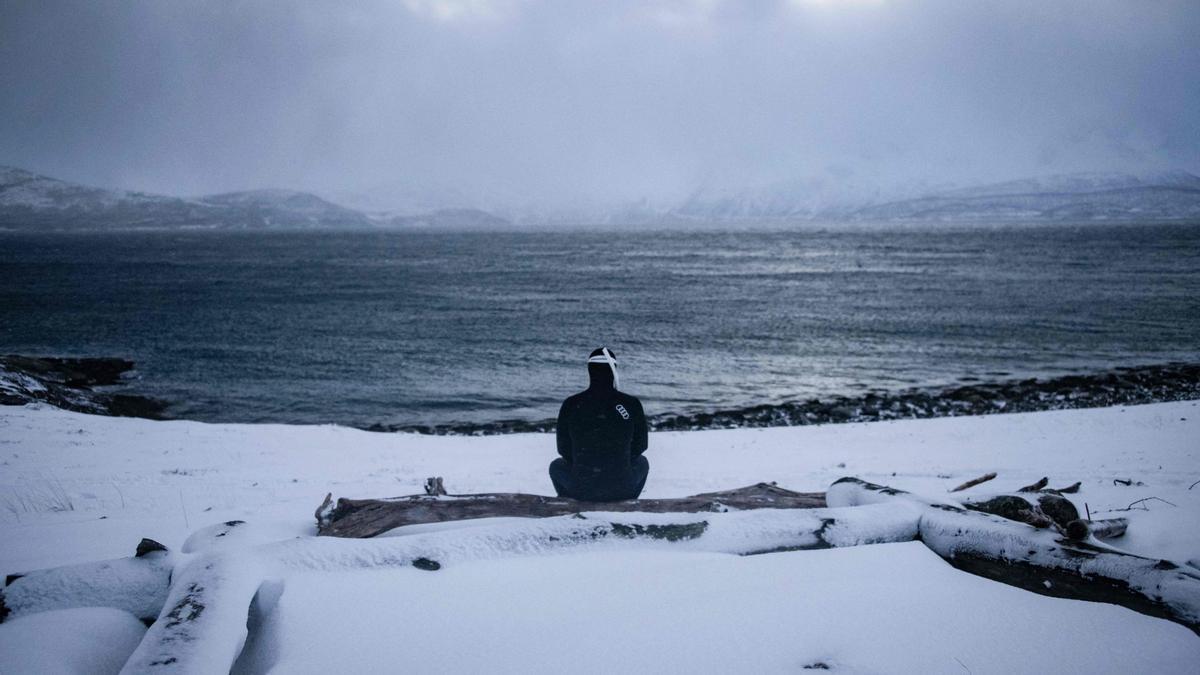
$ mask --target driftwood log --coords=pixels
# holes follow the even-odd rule
[[[1111,603],[1177,622],[1200,634],[1200,571],[1168,561],[1134,555],[1108,547],[1091,537],[1102,531],[1117,532],[1125,522],[1071,520],[1065,529],[1086,527],[1085,541],[1071,540],[1058,533],[1060,513],[1042,503],[1050,491],[1023,494],[1017,511],[1036,512],[1052,524],[1043,529],[958,504],[928,500],[888,487],[846,477],[834,483],[826,493],[797,493],[767,484],[673,500],[653,500],[591,504],[531,495],[425,495],[387,500],[340,500],[336,506],[328,496],[318,513],[328,528],[343,522],[374,534],[405,524],[494,516],[551,516],[463,529],[354,540],[331,537],[303,538],[245,546],[210,546],[180,560],[153,542],[143,542],[136,558],[28,573],[10,579],[0,598],[16,601],[17,614],[80,605],[125,607],[139,616],[158,615],[123,673],[230,672],[248,636],[263,628],[261,622],[289,574],[407,567],[434,574],[443,567],[476,560],[541,554],[576,547],[667,547],[681,551],[730,553],[744,555],[917,540],[961,570],[1046,595]],[[113,577],[97,573],[115,564],[126,572]],[[215,538],[238,523],[226,522]]]
[[[846,477],[834,483],[826,495],[831,508],[886,503],[920,503],[923,508],[919,523],[919,538],[925,545],[958,569],[1048,596],[1110,603],[1182,624],[1200,635],[1200,571],[1171,561],[1134,555],[1091,541],[1077,541],[1060,535],[1054,530],[1041,529],[979,510],[971,510],[952,504],[925,501],[904,491]]]
[[[338,499],[335,505],[330,494],[316,511],[319,535],[355,538],[369,538],[401,526],[492,517],[546,517],[588,512],[696,513],[759,509],[812,509],[826,506],[824,493],[803,493],[791,491],[767,482],[746,487],[673,499],[647,499],[610,502],[586,502],[565,498],[516,493],[494,493],[459,495],[416,495],[386,499]]]
[[[797,493],[765,483],[738,489],[677,499],[594,503],[524,494],[496,494],[445,496],[418,495],[386,500],[340,500],[334,505],[329,495],[317,512],[319,534],[344,537],[370,537],[404,525],[500,516],[543,517],[585,512],[715,512],[752,509],[809,509],[823,506],[846,507],[891,501],[919,508],[919,537],[929,548],[961,570],[1046,595],[1111,603],[1181,623],[1200,634],[1200,573],[1170,561],[1148,558],[1105,547],[1091,537],[1116,537],[1122,535],[1128,522],[1118,519],[1092,522],[1081,518],[1075,506],[1057,490],[1045,488],[1049,481],[1041,479],[1017,494],[942,503],[920,499],[904,491],[868,483],[853,477],[836,481],[827,493]]]
[[[414,569],[437,575],[442,568],[480,560],[539,555],[574,549],[655,549],[747,555],[915,540],[919,510],[906,504],[884,504],[848,509],[769,509],[691,514],[617,513],[586,513],[392,537],[349,539],[326,537],[296,539],[233,550],[209,549],[178,568],[163,610],[123,669],[122,674],[229,673],[248,637],[261,629],[260,618],[275,599],[290,573],[328,573],[388,569]]]

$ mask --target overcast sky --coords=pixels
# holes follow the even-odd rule
[[[288,187],[334,193],[441,190],[558,205],[577,200],[671,199],[701,185],[742,186],[823,176],[859,183],[968,182],[1070,171],[1180,168],[1200,173],[1200,3],[1195,0],[968,1],[905,0],[647,1],[394,0],[375,2],[75,2],[1,0],[0,5],[0,162],[90,184],[181,194],[264,187]]]

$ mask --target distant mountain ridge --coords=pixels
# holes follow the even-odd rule
[[[361,229],[372,228],[496,230],[519,225],[587,224],[685,226],[690,224],[817,221],[946,222],[1200,221],[1200,177],[1181,170],[1146,174],[1082,173],[1022,179],[976,186],[904,192],[831,179],[800,180],[753,189],[700,188],[678,204],[651,206],[647,201],[608,207],[585,207],[569,214],[526,209],[506,219],[492,210],[464,207],[440,208],[424,213],[368,213],[333,203],[312,193],[274,189],[243,191],[187,198],[84,186],[9,167],[0,167],[0,230],[258,229]]]
[[[311,193],[277,189],[252,190],[186,198],[90,187],[59,180],[12,167],[0,167],[0,229],[34,231],[53,230],[217,229],[280,230],[329,228],[350,229],[412,227],[500,227],[510,224],[504,219],[482,211],[463,209],[442,210],[418,216],[401,217],[368,214],[335,204]]]
[[[852,220],[911,221],[1001,221],[1005,220],[1072,221],[1200,220],[1200,177],[1181,171],[1144,175],[1088,173],[1059,175],[1036,179],[1025,179],[946,191],[927,196],[864,207],[846,215]]]
[[[266,189],[218,194],[200,198],[198,202],[205,206],[219,209],[224,223],[247,228],[277,228],[296,229],[329,227],[349,229],[371,227],[374,223],[365,214],[327,201],[310,193],[276,189]]]
[[[1200,220],[1200,178],[1183,170],[1147,174],[1081,173],[1022,179],[975,186],[924,191],[906,196],[886,196],[880,191],[867,188],[849,191],[832,186],[829,181],[807,181],[741,190],[722,189],[696,192],[669,214],[685,218],[744,221],[816,220],[839,221],[1070,221]]]

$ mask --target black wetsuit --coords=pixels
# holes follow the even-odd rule
[[[614,389],[608,366],[594,367],[589,365],[591,384],[588,389],[565,399],[560,410],[557,426],[557,448],[561,457],[550,464],[550,475],[558,495],[588,501],[614,501],[638,498],[646,481],[650,464],[643,455],[648,445],[647,425],[641,403],[637,398]]]

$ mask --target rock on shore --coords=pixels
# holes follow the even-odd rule
[[[126,374],[135,367],[132,361],[116,358],[59,358],[6,355],[0,357],[0,405],[22,405],[33,402],[44,402],[66,410],[103,415],[165,419],[166,403],[157,399],[136,395],[98,391],[94,387],[108,387],[124,383]]]
[[[843,396],[733,409],[681,414],[667,413],[649,416],[651,430],[692,430],[784,426],[976,415],[1140,404],[1170,401],[1200,399],[1200,363],[1169,363],[1157,365],[1118,368],[1105,373],[970,384],[944,388],[915,388],[898,391],[874,391],[851,397]],[[489,423],[428,426],[406,425],[374,425],[369,431],[403,431],[442,435],[482,435],[523,432],[549,432],[555,430],[555,420],[509,420]]]

